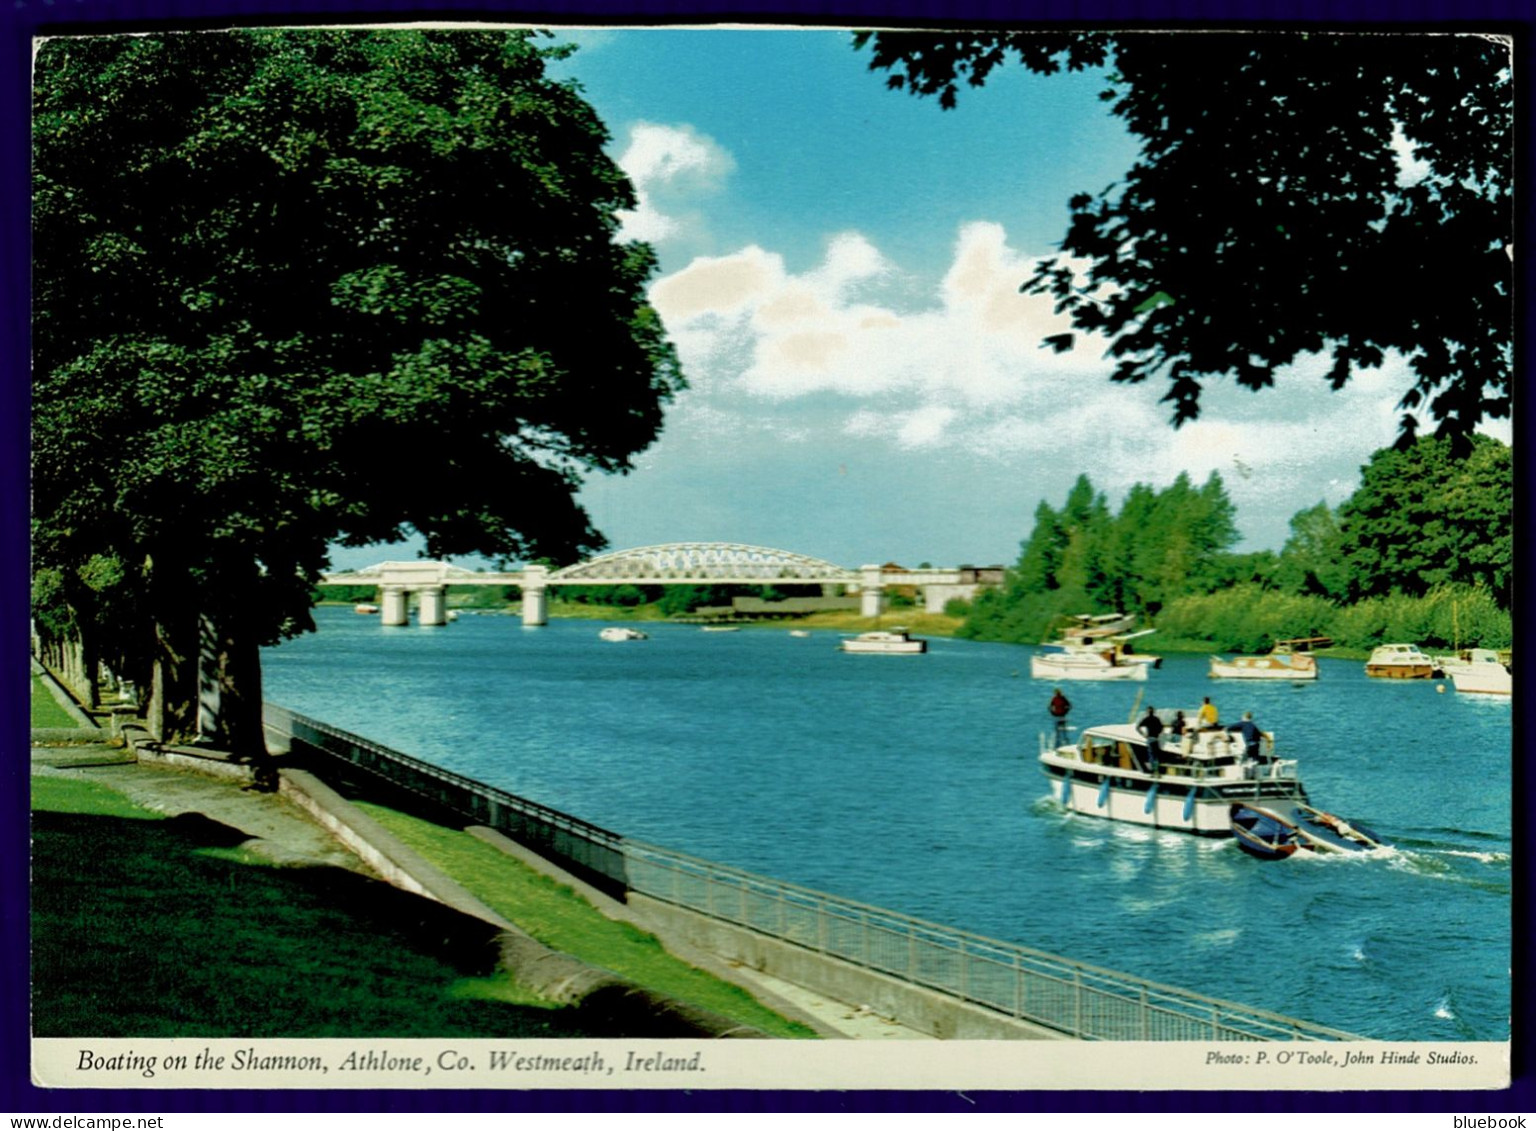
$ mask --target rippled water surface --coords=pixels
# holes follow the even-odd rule
[[[383,628],[377,618],[332,608],[316,610],[320,631],[265,653],[267,699],[624,834],[684,852],[1162,982],[1383,1039],[1507,1040],[1509,1028],[1511,777],[1510,703],[1425,682],[1367,681],[1360,662],[1324,660],[1315,685],[1211,682],[1202,657],[1169,657],[1144,685],[1068,684],[1074,725],[1127,720],[1135,704],[1192,708],[1210,693],[1229,722],[1247,708],[1300,768],[1315,803],[1374,829],[1396,847],[1386,858],[1324,857],[1260,863],[1222,841],[1120,825],[1062,812],[1035,764],[1051,686],[1028,678],[1028,648],[934,639],[926,657],[842,655],[831,632],[795,638],[779,627],[707,634],[690,625],[647,626],[649,641],[604,643],[596,621],[558,621],[534,630],[507,616],[465,616],[446,628]]]

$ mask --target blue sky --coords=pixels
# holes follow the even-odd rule
[[[1134,160],[1135,146],[1098,98],[1102,74],[1032,76],[1016,66],[997,70],[983,90],[963,90],[957,111],[886,88],[845,30],[584,29],[560,33],[580,48],[556,73],[576,79],[613,134],[611,152],[633,179],[641,198],[622,235],[651,241],[661,258],[652,293],[692,386],[671,405],[663,435],[624,477],[593,476],[581,497],[614,550],[669,541],[726,541],[777,547],[852,566],[871,562],[1012,564],[1042,499],[1058,506],[1083,471],[1114,505],[1135,481],[1164,487],[1182,470],[1199,482],[1218,470],[1237,506],[1242,549],[1281,548],[1291,515],[1323,499],[1336,506],[1356,487],[1359,466],[1396,436],[1396,401],[1411,382],[1400,362],[1357,377],[1343,393],[1326,393],[1323,361],[1299,364],[1260,395],[1213,381],[1199,423],[1172,430],[1161,384],[1113,386],[1099,348],[1055,355],[1038,341],[1064,328],[1045,300],[1017,293],[1036,259],[1051,254],[1065,229],[1068,198],[1115,182]],[[338,568],[407,554],[395,547],[337,552]]]

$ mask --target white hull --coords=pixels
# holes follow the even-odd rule
[[[839,643],[840,650],[849,653],[910,655],[923,654],[927,649],[927,640],[909,637],[905,631],[874,631],[849,638],[845,638]]]
[[[1512,695],[1512,673],[1501,665],[1492,665],[1486,668],[1481,665],[1472,665],[1464,669],[1454,670],[1449,675],[1457,692],[1499,695]]]
[[[1146,681],[1149,664],[1111,664],[1101,660],[1097,662],[1085,662],[1069,657],[1057,657],[1035,655],[1031,657],[1031,678],[1060,680],[1109,681]]]
[[[1060,780],[1053,779],[1056,800],[1072,812],[1126,823],[1166,829],[1199,835],[1220,837],[1232,835],[1231,801],[1221,798],[1199,799],[1190,807],[1186,796],[1165,795],[1160,788],[1148,809],[1148,792],[1112,787],[1105,794],[1102,785],[1074,781],[1064,789]]]
[[[1228,679],[1263,679],[1296,681],[1301,680],[1317,680],[1318,670],[1314,660],[1310,666],[1296,667],[1277,658],[1267,657],[1239,658],[1229,661],[1214,656],[1210,662],[1210,677]]]
[[[609,627],[601,630],[599,634],[600,639],[611,642],[621,642],[648,639],[647,634],[639,630],[619,627]]]
[[[856,640],[846,640],[841,643],[840,647],[843,652],[870,654],[922,654],[926,650],[924,641],[911,641],[899,643],[875,642],[864,642]]]

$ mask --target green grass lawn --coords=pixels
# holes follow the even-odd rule
[[[31,678],[31,726],[38,728],[75,728],[81,725],[61,707],[42,680],[34,674]]]
[[[477,898],[550,947],[610,971],[668,997],[695,1005],[780,1037],[816,1037],[814,1030],[786,1019],[762,1005],[745,990],[691,966],[665,951],[655,937],[626,924],[609,920],[570,887],[555,882],[475,837],[365,802],[358,806],[418,853],[460,883]]]
[[[602,1030],[575,1010],[528,1003],[495,968],[494,933],[433,903],[354,873],[327,867],[275,867],[242,852],[243,833],[196,814],[163,819],[99,784],[40,776],[33,779],[32,932],[33,1030],[36,1036],[209,1037],[608,1037],[626,1035]]]

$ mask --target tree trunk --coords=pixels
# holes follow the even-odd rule
[[[212,637],[204,646],[212,645],[212,666],[210,671],[217,694],[216,740],[219,746],[243,760],[260,765],[267,757],[262,717],[262,682],[259,649],[256,637],[237,615],[212,624]]]

